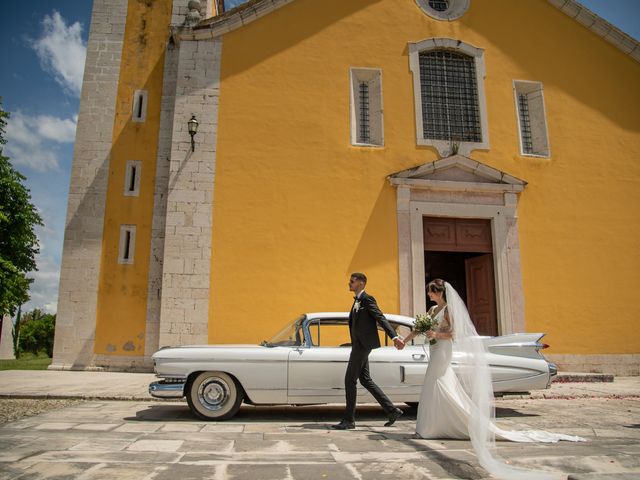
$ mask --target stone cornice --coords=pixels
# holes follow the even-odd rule
[[[205,40],[217,37],[241,27],[271,13],[273,11],[292,2],[293,0],[250,0],[250,1],[222,14],[202,21],[192,28],[184,27],[176,28],[173,33],[178,40]]]
[[[518,193],[524,191],[524,186],[520,185],[476,182],[465,182],[421,179],[389,178],[389,182],[395,186],[404,186],[418,189],[422,189],[442,191],[488,192],[507,192]]]
[[[623,52],[640,62],[640,42],[622,31],[575,0],[546,0],[551,4],[567,15],[583,25],[596,34],[609,42]]]
[[[290,3],[295,0],[251,0],[246,3],[220,15],[202,21],[192,28],[184,27],[175,28],[173,34],[175,40],[204,40],[214,38],[243,26],[268,14],[277,9]],[[549,4],[555,7],[616,47],[640,63],[640,42],[622,31],[575,0],[547,0]]]

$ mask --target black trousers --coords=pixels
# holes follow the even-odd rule
[[[355,422],[355,416],[357,392],[357,380],[360,380],[360,384],[368,390],[383,408],[387,414],[394,410],[395,406],[370,377],[368,358],[371,349],[364,347],[358,342],[354,342],[352,348],[345,376],[346,408],[343,421],[350,422]]]

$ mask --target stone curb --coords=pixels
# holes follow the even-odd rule
[[[563,374],[559,374],[553,381],[553,383],[596,383],[600,382],[605,383],[609,383],[614,381],[614,375],[610,374],[590,373],[567,373]]]
[[[180,399],[166,399],[156,398],[149,396],[107,395],[79,395],[57,394],[0,394],[0,399],[38,399],[47,400],[78,399],[91,401],[92,400],[115,401],[152,401],[156,402],[176,401],[180,401]]]
[[[0,394],[0,399],[31,399],[54,400],[82,400],[91,401],[95,400],[106,401],[132,401],[155,402],[182,402],[186,401],[184,397],[182,399],[172,398],[163,399],[149,396],[109,395],[79,395],[57,394]],[[568,400],[580,398],[608,398],[613,399],[640,398],[640,394],[605,394],[601,393],[597,394],[581,393],[559,394],[544,394],[540,395],[530,394],[521,394],[515,393],[497,397],[496,401],[505,400],[530,399],[539,400]]]

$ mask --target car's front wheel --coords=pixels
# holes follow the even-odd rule
[[[212,420],[226,420],[234,416],[239,409],[243,399],[243,393],[242,389],[236,381],[228,374],[221,372],[202,372],[195,377],[190,383],[187,389],[186,395],[189,406],[195,415],[203,419]]]

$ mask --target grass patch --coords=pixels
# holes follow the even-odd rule
[[[19,359],[11,360],[0,360],[0,370],[46,370],[51,363],[52,359],[45,354],[34,355],[30,353],[23,353]]]

